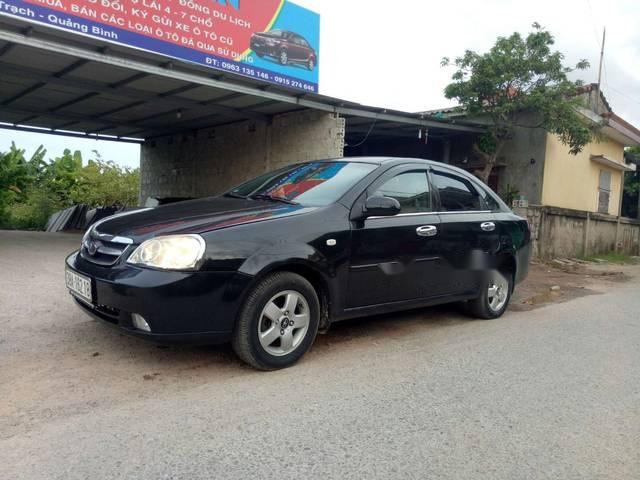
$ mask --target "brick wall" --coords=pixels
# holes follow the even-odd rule
[[[141,153],[141,204],[149,197],[203,197],[221,193],[233,186],[267,171],[292,163],[309,160],[342,157],[344,148],[344,120],[331,114],[309,110],[276,116],[268,123],[247,121],[199,131],[185,135],[176,135],[149,141],[143,145]]]

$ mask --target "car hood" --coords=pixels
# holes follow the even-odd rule
[[[245,224],[307,213],[318,207],[306,207],[261,200],[249,200],[221,197],[213,197],[205,199],[188,201],[123,214],[108,218],[95,225],[96,231],[100,234],[127,237],[137,242],[152,237],[160,235],[184,233],[203,233],[214,230]]]

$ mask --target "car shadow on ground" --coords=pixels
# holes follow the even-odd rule
[[[92,322],[90,328],[101,355],[110,356],[123,354],[136,363],[143,373],[144,380],[151,381],[167,375],[174,375],[182,377],[187,373],[195,375],[204,371],[209,375],[215,371],[216,375],[235,374],[244,371],[254,371],[236,357],[229,344],[211,346],[161,345],[134,338],[96,322]],[[397,313],[372,316],[338,322],[332,325],[328,332],[318,335],[310,352],[303,359],[303,363],[331,355],[347,354],[353,348],[363,349],[370,345],[374,347],[390,340],[401,342],[405,339],[425,334],[425,332],[469,322],[470,318],[464,315],[456,305],[445,305]]]
[[[318,375],[323,372],[368,362],[380,356],[417,348],[429,350],[431,343],[452,335],[451,328],[465,328],[474,321],[461,313],[454,304],[404,312],[360,318],[337,323],[325,334],[318,335],[312,348],[299,363],[291,368],[271,373],[258,372],[238,359],[229,344],[214,346],[163,346],[127,335],[98,321],[89,319],[80,311],[61,322],[59,316],[50,331],[54,333],[38,348],[22,354],[17,353],[14,362],[31,373],[26,376],[9,366],[7,371],[14,372],[6,382],[10,393],[4,407],[0,407],[0,430],[10,436],[30,429],[43,422],[89,412],[101,407],[109,407],[145,398],[161,398],[203,387],[221,389],[245,388],[245,380],[256,386],[265,381],[289,382],[293,375]],[[20,415],[27,416],[27,420],[16,421]]]

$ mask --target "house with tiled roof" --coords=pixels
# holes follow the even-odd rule
[[[555,207],[613,215],[620,215],[624,173],[636,171],[636,164],[625,161],[625,148],[640,145],[640,130],[615,114],[596,84],[590,84],[583,87],[580,93],[584,100],[583,105],[579,110],[585,122],[599,127],[597,137],[577,155],[570,154],[568,146],[563,144],[557,136],[536,126],[535,113],[530,114],[530,122],[524,121],[516,128],[513,136],[503,150],[489,181],[490,186],[504,197],[514,198],[525,204]],[[484,164],[483,160],[474,154],[471,148],[465,148],[465,155],[453,155],[448,162],[470,171],[482,168]],[[464,112],[454,109],[442,109],[424,113],[437,118],[464,118]],[[481,123],[482,119],[474,119]]]

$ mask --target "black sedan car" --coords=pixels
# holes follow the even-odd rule
[[[361,158],[310,162],[288,166],[252,180],[218,197],[184,202],[111,217],[94,225],[84,236],[80,250],[66,258],[66,283],[77,304],[86,312],[133,335],[162,342],[217,343],[230,341],[240,358],[257,368],[267,370],[291,366],[310,348],[318,331],[327,329],[331,323],[350,318],[458,301],[474,316],[486,319],[501,317],[507,306],[515,284],[526,278],[531,238],[526,220],[517,216],[478,179],[455,167],[423,159]]]

